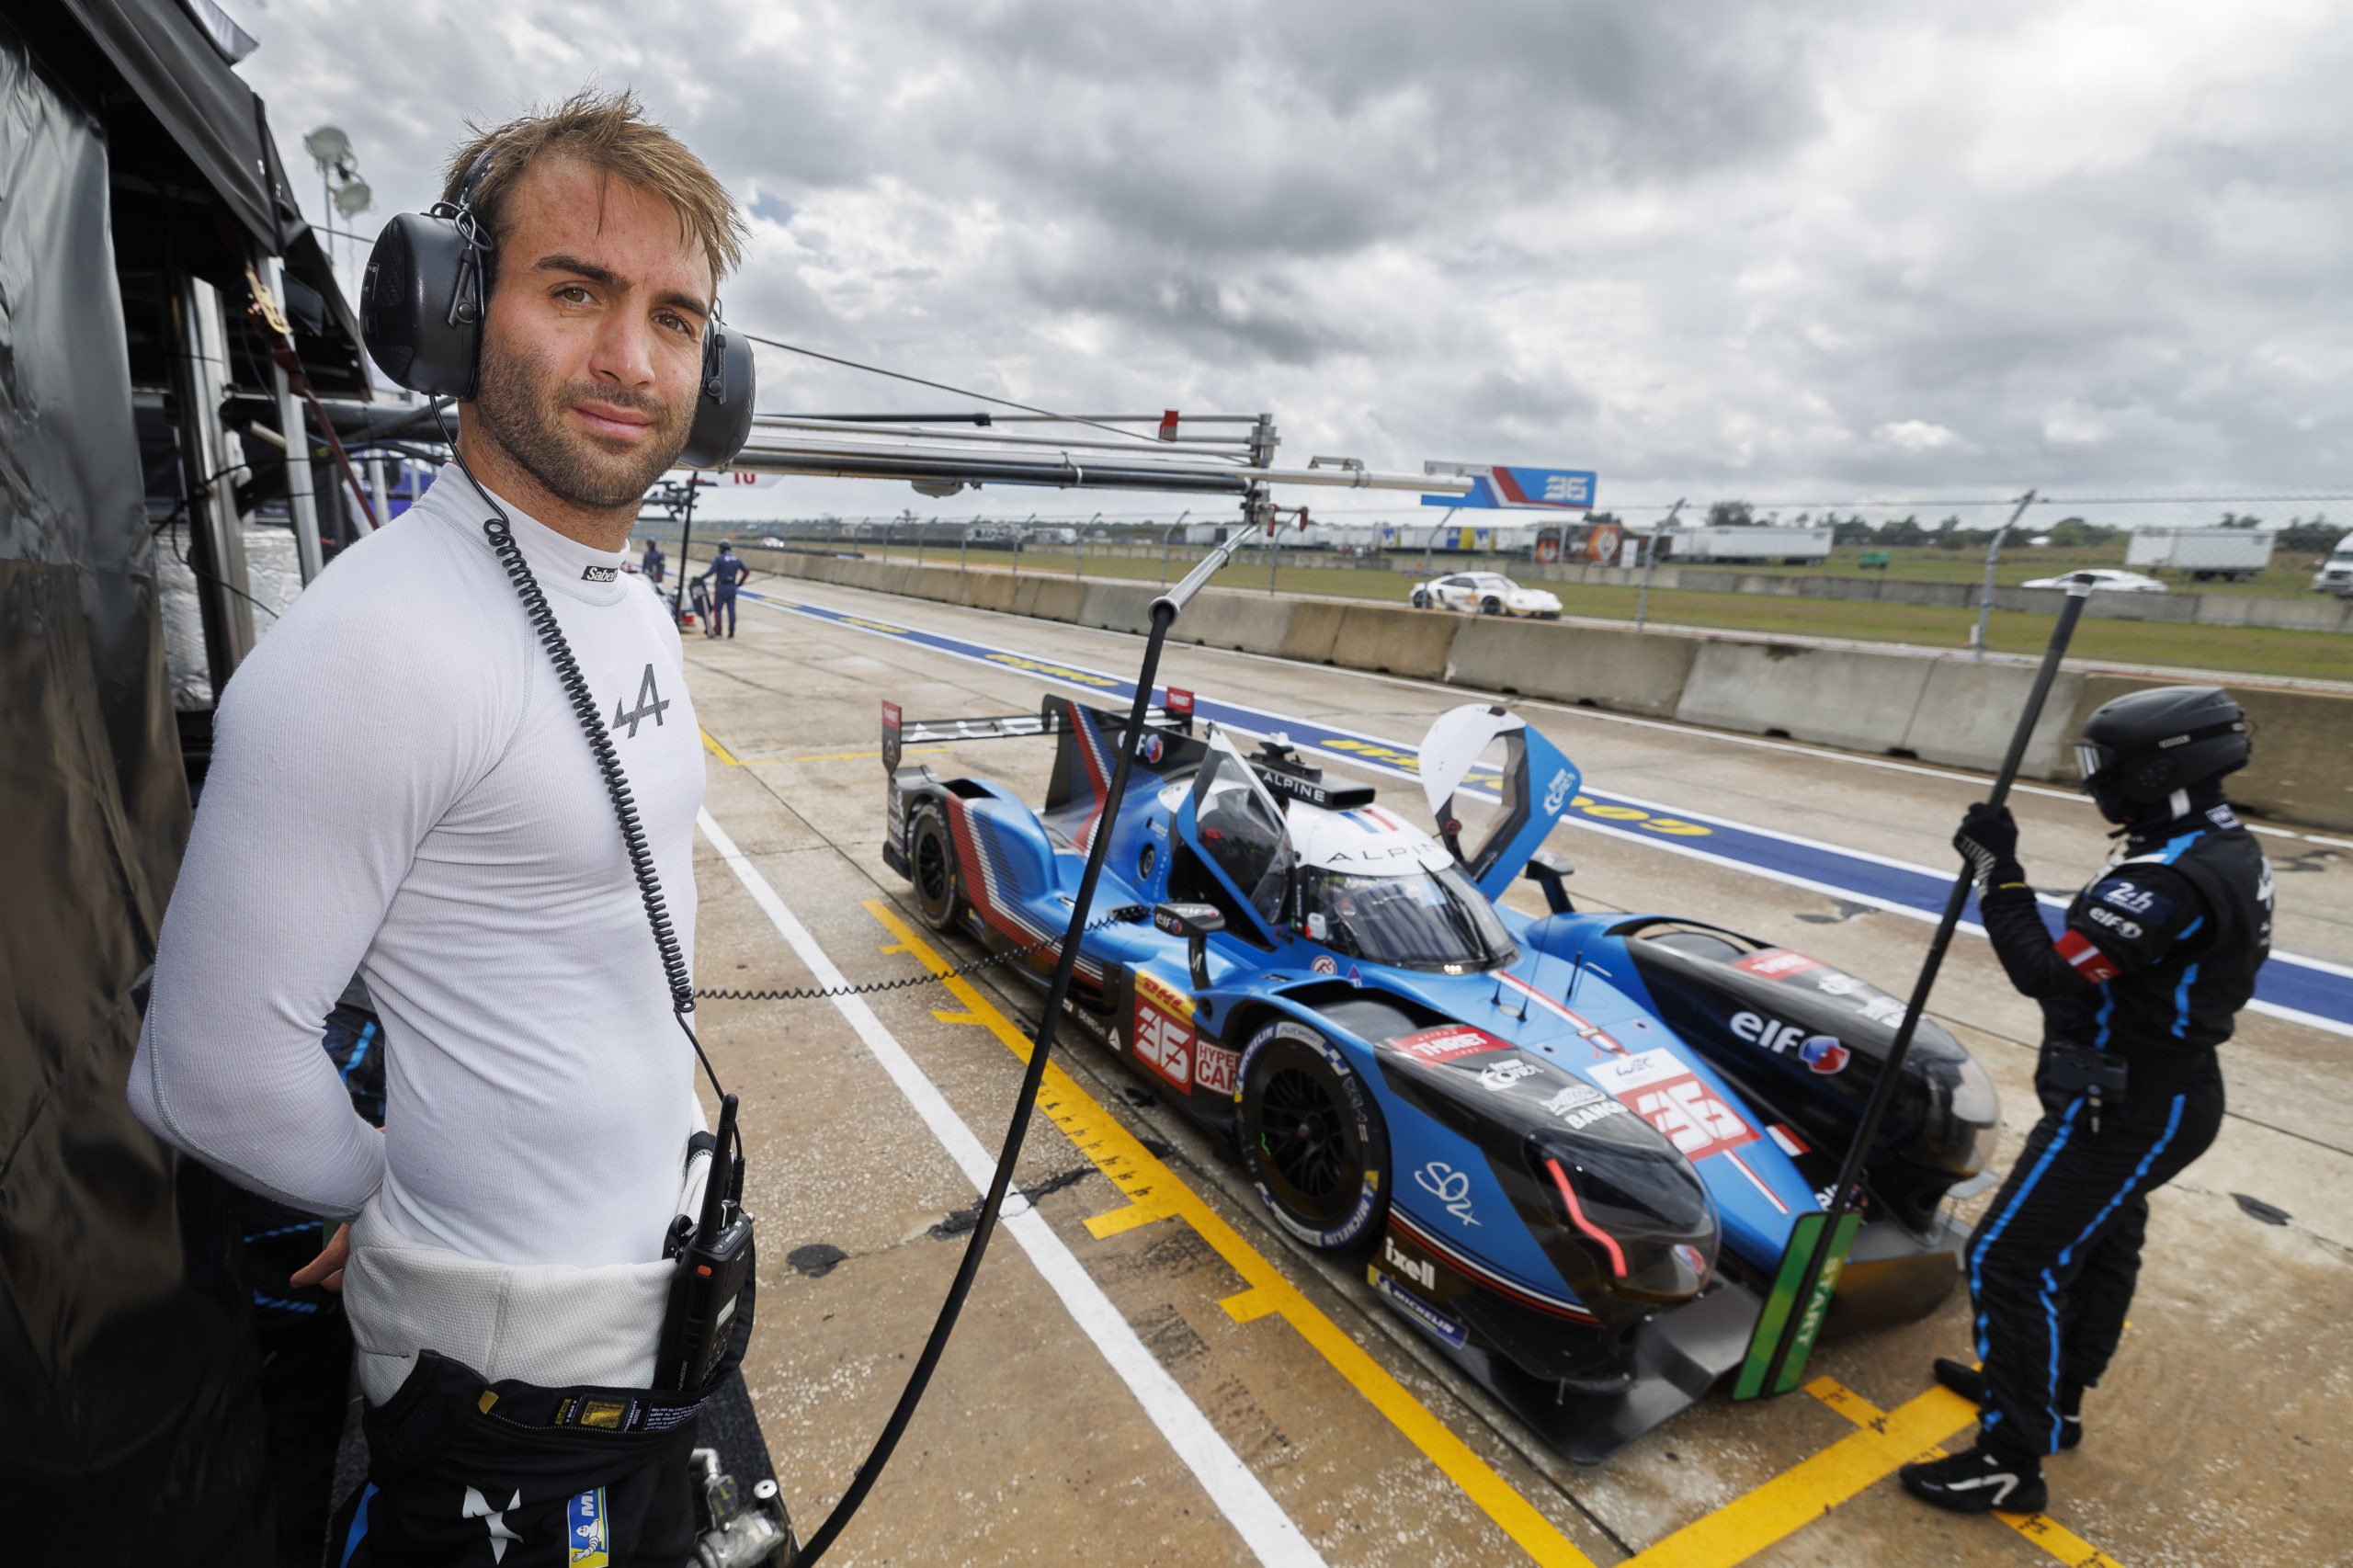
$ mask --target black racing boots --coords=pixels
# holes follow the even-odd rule
[[[1898,1476],[1906,1491],[1937,1507],[1956,1513],[1981,1514],[1997,1510],[2013,1514],[2040,1513],[2048,1504],[2048,1491],[2037,1458],[2022,1458],[1986,1447],[1982,1434],[1976,1446],[1941,1460],[1904,1465]]]

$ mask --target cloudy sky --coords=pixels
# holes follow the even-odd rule
[[[2016,494],[2246,495],[2346,488],[2353,468],[2353,9],[2302,0],[1758,5],[1195,0],[1182,6],[981,0],[729,4],[717,0],[225,0],[262,45],[241,71],[266,97],[287,165],[318,201],[301,133],[327,119],[347,128],[382,215],[426,202],[464,119],[496,120],[588,84],[632,87],[710,164],[753,214],[750,264],[724,290],[729,317],[757,331],[1009,397],[1066,409],[1276,412],[1288,460],[1336,451],[1409,470],[1429,458],[1593,467],[1603,505],[1729,495],[1809,501]],[[763,408],[913,408],[942,400],[762,351]],[[973,499],[926,505],[902,485],[804,484],[783,507],[971,512]],[[1053,497],[991,493],[988,510]]]

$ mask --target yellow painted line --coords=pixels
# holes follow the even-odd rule
[[[2045,1514],[2019,1515],[1998,1512],[1995,1517],[2071,1568],[2122,1568],[2117,1560],[2086,1541]],[[1859,1425],[1880,1417],[1882,1414],[1867,1401],[1825,1377],[1808,1386],[1808,1392]],[[1945,1450],[1940,1446],[1918,1457],[1930,1458],[1942,1457]]]
[[[1054,1063],[1048,1062],[1038,1105],[1134,1204],[1153,1206],[1186,1221],[1251,1287],[1267,1304],[1265,1312],[1281,1315],[1347,1381],[1535,1561],[1548,1568],[1595,1568],[1592,1561],[1312,1302],[1210,1206]],[[1033,1042],[969,982],[960,977],[945,980],[949,991],[1025,1063]],[[881,900],[867,900],[864,907],[934,973],[948,977],[950,966]]]
[[[1861,1421],[1861,1429],[1748,1493],[1724,1507],[1677,1531],[1629,1560],[1624,1568],[1730,1568],[1802,1528],[1976,1420],[1978,1411],[1971,1403],[1939,1386],[1889,1413],[1875,1413]]]
[[[815,755],[756,760],[799,763],[841,760],[868,760],[879,758],[884,754],[878,750],[854,753]],[[943,754],[952,749],[947,746],[904,747],[901,755],[909,756]]]
[[[1158,1203],[1133,1202],[1105,1213],[1090,1217],[1084,1221],[1085,1226],[1096,1239],[1101,1240],[1169,1217],[1170,1210]]]
[[[738,758],[704,729],[701,733],[705,746],[727,767],[740,767],[770,763],[802,763],[841,760],[866,760],[878,758],[884,755],[880,751],[816,755],[801,756]],[[904,748],[903,756],[943,754],[951,749],[947,746]]]
[[[1277,1303],[1254,1287],[1222,1299],[1220,1304],[1237,1324],[1252,1323],[1277,1311]]]

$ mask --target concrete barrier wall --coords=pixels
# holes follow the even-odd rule
[[[1194,601],[1172,635],[1184,642],[1458,685],[1469,691],[1535,697],[1988,772],[1996,768],[2034,676],[2030,667],[1860,651],[1808,648],[1758,639],[1464,617],[1390,607],[1210,589]],[[2232,796],[2268,819],[2353,831],[2353,698],[2234,687],[2256,728],[2256,762],[2231,783]],[[1129,632],[1143,632],[1158,585],[790,554],[774,558],[778,574]],[[2023,764],[2026,776],[2067,784],[2076,780],[2070,739],[2099,703],[2161,681],[2065,672],[2059,676]]]

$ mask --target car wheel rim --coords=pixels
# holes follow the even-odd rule
[[[1282,1068],[1270,1074],[1261,1094],[1259,1145],[1278,1196],[1300,1215],[1323,1222],[1348,1212],[1362,1176],[1351,1124],[1328,1087],[1315,1075],[1296,1068]]]
[[[945,910],[952,881],[943,840],[938,830],[926,824],[926,830],[918,835],[915,849],[915,883],[918,894],[926,910],[936,914]]]

